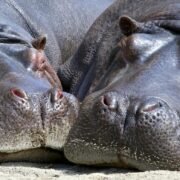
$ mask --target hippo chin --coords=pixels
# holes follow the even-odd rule
[[[95,42],[86,40],[91,37],[96,28],[96,22],[87,36],[72,60],[72,64],[76,59],[81,66],[87,68],[80,73],[79,80],[77,77],[71,80],[77,82],[76,86],[70,84],[69,88],[79,99],[83,99],[78,120],[75,123],[70,131],[67,142],[65,145],[65,155],[67,159],[75,163],[90,165],[103,165],[116,166],[126,168],[134,168],[142,170],[164,169],[175,170],[180,170],[180,106],[179,102],[180,98],[180,82],[179,59],[180,38],[179,37],[180,28],[179,23],[180,22],[179,9],[180,5],[178,1],[158,1],[148,0],[141,3],[138,1],[128,1],[124,2],[118,1],[107,11],[100,17],[99,21],[104,22],[103,31],[103,36],[100,29],[96,34],[102,35],[101,40]],[[89,51],[95,44],[98,49],[93,56],[88,56]],[[106,56],[101,55],[106,52],[109,47],[111,55]],[[105,16],[111,12],[115,13],[111,16],[116,17],[115,19]],[[79,52],[85,47],[87,48],[83,55]],[[86,91],[82,91],[81,87],[87,87]],[[89,90],[89,94],[84,100],[83,98]],[[120,33],[116,28],[119,23],[120,29]],[[124,11],[129,16],[123,16]],[[110,33],[112,40],[108,40]],[[134,7],[134,13],[132,9],[128,7]],[[107,47],[100,47],[100,45],[104,46],[104,43]],[[87,72],[86,76],[83,75]]]

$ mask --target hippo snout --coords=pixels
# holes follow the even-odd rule
[[[171,102],[164,98],[153,96],[145,96],[137,97],[125,95],[122,93],[113,91],[103,93],[90,96],[86,98],[82,104],[79,114],[79,117],[70,132],[64,147],[66,158],[73,162],[80,164],[114,164],[120,167],[131,167],[131,163],[136,168],[144,170],[145,169],[170,169],[177,169],[179,166],[179,146],[180,148],[179,139],[179,129],[180,125],[179,120],[179,116],[172,105]],[[129,164],[124,164],[125,162],[129,162]]]
[[[60,89],[49,86],[42,81],[38,79],[34,79],[30,76],[28,80],[24,79],[25,76],[21,76],[14,73],[12,77],[11,74],[6,77],[4,81],[1,81],[0,112],[0,131],[1,135],[0,140],[0,161],[7,161],[11,160],[24,161],[37,161],[36,157],[40,154],[42,154],[42,161],[48,162],[56,159],[60,160],[62,156],[61,151],[65,143],[70,130],[75,121],[78,114],[79,107],[78,100],[72,95],[64,92]],[[55,158],[51,160],[51,152],[53,153]],[[29,154],[23,157],[22,153]],[[2,156],[2,153],[8,153],[4,156]],[[35,153],[30,153],[33,151]]]
[[[129,99],[124,95],[120,95],[116,92],[115,91],[113,92],[107,92],[99,97],[97,101],[97,103],[95,103],[93,108],[97,115],[99,120],[107,123],[114,124],[118,123],[122,130],[123,130],[124,125],[127,114],[127,111],[129,107],[130,103]],[[117,117],[119,117],[119,119],[117,122]]]
[[[156,97],[152,97],[132,98],[125,95],[121,95],[116,92],[108,92],[100,96],[98,101],[99,102],[95,103],[93,110],[97,112],[98,118],[99,120],[104,121],[111,124],[119,124],[119,128],[122,133],[128,129],[139,128],[140,126],[147,127],[148,124],[150,126],[148,127],[153,129],[154,126],[159,126],[157,125],[164,126],[165,129],[170,119],[174,118],[174,113],[166,102],[160,98]],[[161,123],[163,124],[165,125],[161,125]]]
[[[45,94],[44,99],[42,102],[43,112],[43,122],[45,133],[46,139],[45,146],[53,149],[62,150],[63,147],[68,135],[70,130],[74,123],[78,115],[79,109],[79,103],[77,99],[71,94],[63,92],[59,89],[51,89],[51,90],[46,93],[48,94]]]

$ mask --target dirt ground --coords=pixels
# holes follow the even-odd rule
[[[34,179],[63,179],[72,180],[76,179],[83,180],[105,180],[109,179],[126,180],[140,180],[144,179],[151,180],[179,180],[180,178],[180,172],[172,171],[149,171],[143,172],[129,171],[113,168],[102,168],[84,167],[68,164],[69,165],[60,164],[56,165],[48,164],[43,164],[21,163],[3,163],[0,167],[0,179],[10,179],[8,180],[15,179],[25,179],[29,180]]]

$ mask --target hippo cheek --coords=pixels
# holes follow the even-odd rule
[[[132,131],[128,125],[125,131],[126,141],[125,139],[126,144],[126,148],[120,152],[120,158],[137,168],[142,170],[155,169],[169,169],[174,170],[180,168],[179,161],[180,163],[180,141],[179,137],[180,133],[180,122],[177,113],[170,108],[167,103],[166,103],[160,99],[156,98],[149,98],[142,103],[139,107],[136,113],[134,130]]]
[[[118,149],[121,145],[119,144],[121,135],[122,137],[123,127],[123,122],[124,117],[126,113],[126,109],[120,112],[118,109],[119,107],[117,96],[117,93],[107,93],[106,95],[93,98],[92,96],[87,97],[82,105],[80,110],[79,117],[70,131],[67,141],[64,148],[65,155],[68,160],[78,164],[97,165],[111,165],[121,167],[126,167],[125,163],[119,161],[118,154]],[[126,99],[122,98],[120,103],[127,105]],[[119,119],[123,120],[120,122]]]
[[[28,96],[23,90],[15,88],[14,88],[9,91],[6,92],[6,95],[0,96],[0,103],[1,101],[0,110],[0,135],[1,133],[0,140],[0,152],[3,153],[10,153],[34,148],[39,147],[42,145],[43,136],[42,129],[41,116],[39,112],[40,112],[40,107],[37,96]]]
[[[63,148],[70,130],[74,123],[78,115],[79,109],[79,104],[77,99],[72,95],[61,91],[62,90],[55,89],[50,92],[48,96],[46,96],[44,100],[45,100],[43,114],[43,124],[45,132],[45,147],[48,147],[53,149],[62,150]]]

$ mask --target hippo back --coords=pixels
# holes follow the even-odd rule
[[[88,1],[80,0],[76,1],[70,0],[66,1],[60,0],[47,1],[37,0],[28,1],[26,2],[22,0],[18,1],[10,0],[2,0],[0,6],[1,15],[0,22],[3,23],[8,23],[13,26],[13,23],[16,24],[15,27],[13,27],[18,29],[17,25],[18,25],[25,29],[31,36],[35,38],[43,34],[47,35],[48,41],[47,39],[46,53],[54,68],[57,69],[58,65],[69,58],[78,46],[84,35],[90,26],[93,22],[114,0],[101,0],[97,2],[96,0]],[[27,34],[24,36],[28,36]]]

